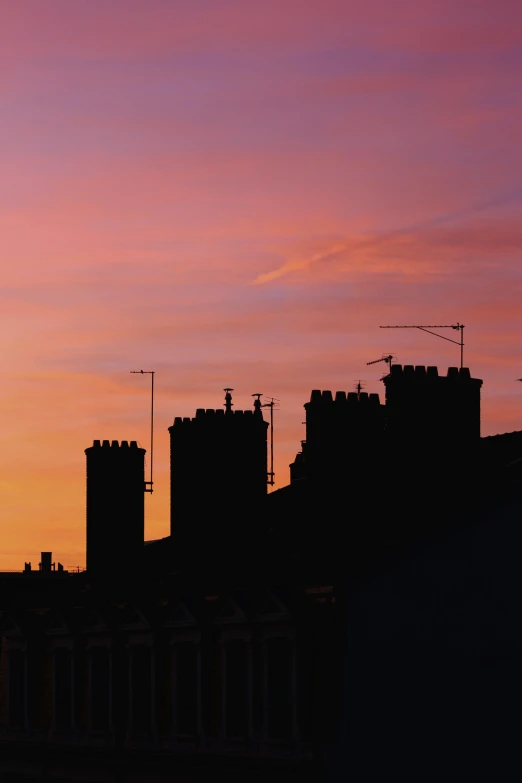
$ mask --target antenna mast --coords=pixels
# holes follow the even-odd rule
[[[360,396],[362,391],[365,387],[364,385],[365,381],[359,380],[355,383],[354,389],[356,390],[358,399],[360,399]]]
[[[396,358],[396,357],[391,354],[387,354],[389,355],[384,355],[380,358],[366,363],[368,365],[367,366],[382,362],[386,362],[387,363],[389,368],[389,372],[391,372],[392,361]]]
[[[154,413],[154,379],[155,371],[146,371],[141,370],[137,371],[129,371],[133,374],[151,374],[151,413],[150,436],[150,481],[145,481],[145,486],[144,491],[151,493],[153,492],[153,435]]]
[[[448,325],[419,325],[381,326],[378,328],[395,329],[418,329],[450,342],[460,346],[460,367],[463,368],[464,331],[465,326],[457,322],[456,324]],[[449,328],[460,331],[460,341],[452,340],[452,339],[431,331],[429,330],[434,329]]]
[[[274,408],[278,406],[280,401],[276,398],[270,397],[269,402],[261,404],[260,399],[263,395],[260,393],[254,393],[252,396],[257,398],[255,405],[258,403],[260,408],[266,407],[270,408],[270,471],[267,472],[267,484],[273,486],[275,482],[274,463],[274,420],[273,416]]]

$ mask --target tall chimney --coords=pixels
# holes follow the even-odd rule
[[[386,426],[389,437],[409,449],[416,443],[416,458],[425,457],[427,452],[450,452],[451,448],[465,449],[476,448],[480,438],[480,394],[482,380],[471,377],[469,369],[450,367],[445,375],[439,375],[437,367],[403,365],[392,365],[390,374],[383,379],[386,389]]]
[[[131,572],[139,567],[144,545],[144,493],[145,483],[144,464],[145,450],[137,446],[137,441],[102,441],[97,440],[85,450],[87,461],[87,571],[94,576],[115,576]]]
[[[244,539],[249,539],[250,547],[255,546],[257,523],[262,517],[267,490],[267,423],[263,419],[261,406],[255,406],[253,410],[233,410],[230,389],[226,389],[225,409],[198,409],[194,418],[175,418],[174,423],[169,429],[171,445],[171,533],[179,559],[186,563],[188,557],[200,561],[206,556],[215,562],[222,561],[225,554],[243,556],[246,547]]]

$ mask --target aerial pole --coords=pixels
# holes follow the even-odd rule
[[[270,408],[270,471],[267,472],[267,484],[273,486],[275,482],[274,463],[274,407],[278,405],[280,401],[276,398],[271,397],[267,403],[261,403],[260,399],[263,395],[260,393],[256,393],[251,395],[257,399],[255,404],[259,403],[260,408],[266,407]]]
[[[271,399],[269,403],[265,404],[270,408],[270,446],[271,464],[269,477],[269,481],[270,485],[274,485],[275,478],[274,467],[274,428],[273,421],[274,403],[274,399]]]
[[[368,365],[367,366],[375,364],[382,362],[386,362],[387,363],[389,368],[389,372],[391,372],[391,368],[393,360],[396,358],[393,354],[384,355],[380,358],[366,363]]]
[[[137,371],[129,371],[133,374],[151,374],[151,407],[150,430],[150,481],[145,481],[145,486],[144,491],[151,493],[153,492],[153,437],[154,415],[154,379],[155,371],[146,371],[141,370]]]
[[[360,396],[362,391],[365,387],[364,385],[365,381],[359,380],[358,380],[354,386],[355,391],[356,389],[358,399],[360,399]]]
[[[464,366],[463,360],[464,338],[464,325],[457,322],[456,324],[446,325],[417,325],[381,326],[378,328],[395,329],[418,329],[432,335],[457,345],[460,347],[460,368]],[[460,331],[460,340],[453,340],[435,332],[429,331],[432,329],[440,329],[443,328],[448,328]]]

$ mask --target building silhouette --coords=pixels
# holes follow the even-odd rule
[[[195,557],[214,562],[219,551],[221,559],[234,552],[248,541],[253,544],[260,534],[259,527],[263,504],[267,494],[267,423],[263,418],[260,400],[255,400],[253,410],[233,410],[231,390],[226,390],[225,405],[222,409],[197,409],[194,419],[177,417],[170,428],[171,478],[171,533],[172,545],[183,553],[183,559]]]
[[[228,389],[222,410],[198,410],[192,419],[175,418],[171,428],[171,536],[158,541],[144,542],[144,452],[135,442],[97,441],[87,449],[87,571],[78,575],[52,569],[50,553],[42,553],[43,568],[0,578],[0,772],[4,780],[109,781],[276,780],[376,781],[395,775],[409,781],[518,779],[522,772],[518,750],[522,636],[519,619],[521,602],[522,432],[480,438],[480,381],[461,369],[392,365],[384,379],[385,395],[313,390],[306,406],[306,438],[290,468],[291,484],[267,495],[267,425],[258,399],[251,410],[236,411]]]
[[[125,570],[133,575],[140,568],[143,553],[144,537],[144,494],[145,478],[144,471],[145,449],[139,448],[136,441],[103,441],[95,440],[92,447],[86,448],[86,483],[87,487],[86,510],[86,536],[87,570],[92,575],[109,577],[114,571],[121,572]]]

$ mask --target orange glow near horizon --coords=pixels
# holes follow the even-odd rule
[[[85,449],[95,439],[136,439],[149,449],[149,382],[128,372],[139,368],[156,370],[155,490],[146,500],[146,538],[169,534],[168,428],[176,415],[193,416],[197,407],[221,407],[224,387],[233,386],[235,407],[251,407],[251,393],[261,391],[282,401],[275,415],[276,488],[288,483],[290,463],[304,435],[304,405],[312,388],[351,390],[358,378],[383,395],[382,366],[365,363],[391,351],[402,364],[458,365],[458,348],[421,333],[379,331],[380,324],[465,323],[465,363],[483,380],[483,435],[522,428],[522,352],[521,89],[520,8],[511,0],[449,1],[269,0],[257,5],[239,0],[115,0],[111,3],[19,0],[2,10],[0,93],[2,99],[0,211],[2,406],[0,569],[21,569],[29,559],[35,568],[44,549],[67,567],[85,564]]]

